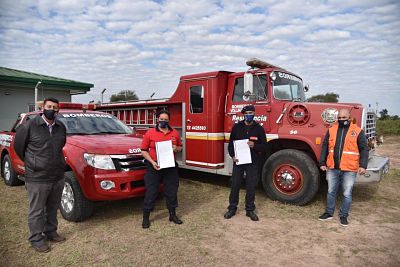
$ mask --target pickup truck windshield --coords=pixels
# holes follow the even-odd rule
[[[276,78],[273,82],[273,94],[276,99],[282,100],[301,101],[305,102],[305,95],[303,89],[302,80],[294,75],[276,71]]]
[[[60,113],[57,117],[65,126],[68,134],[72,135],[77,134],[81,135],[104,134],[131,134],[132,130],[127,126],[113,116],[106,114],[82,113]]]

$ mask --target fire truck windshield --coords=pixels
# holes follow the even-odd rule
[[[273,94],[275,98],[281,100],[300,101],[305,102],[305,93],[304,95],[302,80],[299,78],[293,75],[281,72],[275,72],[277,78],[273,82]]]
[[[113,116],[108,114],[86,113],[60,113],[57,117],[65,126],[67,130],[67,134],[72,135],[82,135],[105,134],[131,134],[132,130],[127,126]]]

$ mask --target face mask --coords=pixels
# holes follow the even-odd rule
[[[247,122],[252,122],[254,118],[254,115],[250,115],[246,114],[247,115],[244,115],[246,123]]]
[[[338,120],[339,127],[345,127],[349,125],[349,120]]]
[[[55,110],[51,110],[45,109],[43,111],[44,116],[49,120],[53,120],[55,118],[56,114],[55,115],[56,111]]]
[[[162,128],[167,128],[169,124],[169,122],[167,121],[159,121],[159,127]]]

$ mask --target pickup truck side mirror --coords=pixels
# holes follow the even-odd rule
[[[309,90],[309,85],[308,84],[304,86],[303,89],[304,92],[308,92]]]

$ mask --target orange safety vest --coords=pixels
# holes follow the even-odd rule
[[[357,171],[359,168],[359,151],[357,143],[358,136],[362,129],[355,124],[351,123],[348,130],[344,140],[342,156],[341,156],[339,168],[343,171]],[[338,128],[338,124],[334,124],[329,130],[329,141],[328,148],[327,167],[333,170],[335,165],[334,160],[334,151],[336,140]]]

